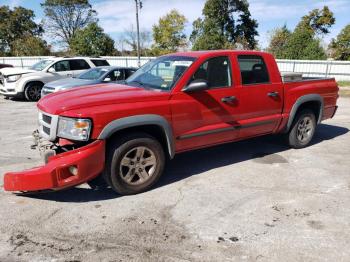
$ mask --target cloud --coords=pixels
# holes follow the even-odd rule
[[[201,15],[203,4],[204,6],[204,0],[170,0],[166,1],[162,0],[143,0],[143,8],[141,9],[139,17],[140,21],[140,27],[151,31],[152,26],[157,23],[160,17],[163,16],[171,10],[176,9],[188,19],[187,27],[191,27],[192,22]],[[131,24],[136,24],[135,19],[135,1],[111,0],[100,2],[93,4],[93,8],[98,12],[98,16],[101,24],[107,33],[119,33],[130,27]]]
[[[317,8],[321,8],[326,5],[335,13],[345,12],[349,11],[349,0],[339,0],[317,1],[292,1],[288,2],[284,1],[282,3],[278,1],[264,0],[252,0],[254,1],[249,1],[250,5],[250,10],[254,18],[260,21],[269,21],[285,19],[285,20],[292,19],[298,19],[305,15],[313,9]]]

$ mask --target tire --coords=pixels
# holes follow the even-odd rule
[[[87,182],[87,183],[90,187],[91,189],[96,190],[102,190],[108,188],[108,185],[102,176],[103,175],[100,175],[95,178]]]
[[[165,164],[165,157],[163,148],[159,142],[153,137],[145,133],[135,133],[126,136],[113,142],[109,147],[107,151],[105,171],[104,171],[103,176],[107,182],[115,192],[124,195],[137,194],[145,191],[152,187],[159,179],[163,172]]]
[[[312,140],[313,137],[316,129],[317,124],[316,123],[316,118],[314,112],[308,109],[304,109],[299,112],[296,116],[294,120],[290,130],[287,135],[288,144],[293,148],[298,149],[303,148],[309,145]]]
[[[31,102],[38,101],[41,97],[41,90],[43,86],[43,84],[36,82],[32,83],[30,83],[26,85],[24,92],[25,99],[28,101],[33,101]]]

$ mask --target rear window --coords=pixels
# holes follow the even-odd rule
[[[264,83],[268,83],[269,81],[269,76],[267,68],[265,63],[262,57],[261,56],[251,55],[239,55],[238,58],[239,65],[241,73],[242,84],[244,85],[255,84]]]
[[[108,66],[110,65],[107,60],[96,59],[92,59],[91,61],[96,67],[103,66]]]
[[[73,60],[70,60],[70,69],[73,70],[81,70],[90,69],[90,66],[89,65],[85,60],[81,59],[77,59]]]

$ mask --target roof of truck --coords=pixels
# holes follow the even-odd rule
[[[209,55],[215,53],[215,54],[226,53],[231,53],[244,54],[249,55],[249,54],[253,55],[262,54],[266,54],[268,53],[259,51],[251,50],[203,50],[201,51],[196,51],[180,52],[169,54],[169,55],[188,56],[197,57]]]

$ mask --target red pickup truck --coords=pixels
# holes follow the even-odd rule
[[[313,136],[317,125],[323,120],[333,117],[337,109],[338,87],[334,79],[303,78],[296,81],[283,81],[273,56],[265,52],[221,50],[177,53],[163,56],[151,61],[142,67],[122,84],[114,84],[110,83],[73,89],[49,95],[38,102],[39,116],[39,132],[36,136],[36,143],[47,158],[46,165],[21,172],[12,172],[4,175],[4,188],[8,191],[25,191],[60,190],[87,182],[94,187],[109,186],[119,194],[133,194],[147,190],[157,181],[163,172],[167,158],[172,159],[177,153],[268,134],[284,133],[290,146],[294,148],[303,148],[309,144]]]

